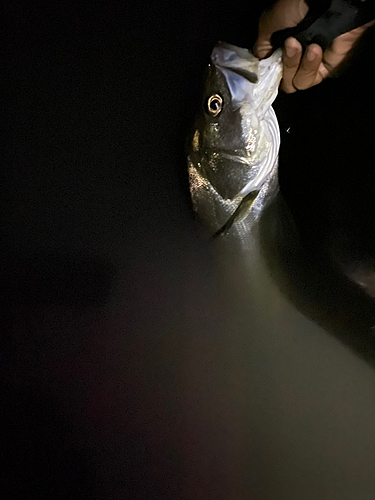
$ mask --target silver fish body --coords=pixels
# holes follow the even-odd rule
[[[233,228],[240,232],[246,230],[257,218],[268,201],[274,197],[278,188],[277,176],[278,154],[280,142],[280,134],[277,119],[271,105],[276,97],[282,74],[281,50],[277,50],[267,59],[260,61],[247,50],[220,42],[213,50],[207,76],[201,108],[191,137],[188,154],[188,164],[191,195],[194,209],[203,225],[213,234],[225,225],[231,217],[234,218]],[[249,204],[243,203],[245,209],[239,210],[241,202],[249,200]]]

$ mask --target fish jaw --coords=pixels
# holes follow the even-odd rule
[[[255,86],[253,93],[254,100],[260,117],[264,116],[266,112],[270,109],[277,96],[279,87],[282,77],[283,68],[282,61],[282,49],[277,49],[272,55],[265,59],[262,59],[259,63],[258,83]]]
[[[264,132],[259,141],[263,141],[267,144],[262,149],[267,152],[264,159],[260,164],[257,173],[241,190],[238,194],[242,197],[247,196],[252,191],[259,190],[265,180],[272,170],[278,158],[280,143],[280,131],[276,115],[271,105],[264,116],[264,121],[267,125]]]

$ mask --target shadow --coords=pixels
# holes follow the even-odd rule
[[[371,151],[372,135],[364,116],[372,116],[373,94],[367,72],[368,48],[373,41],[375,34],[373,28],[366,33],[356,47],[355,57],[349,58],[339,79],[330,79],[308,91],[289,95],[280,93],[275,103],[275,109],[280,121],[281,139],[279,174],[281,195],[264,211],[260,226],[260,234],[262,251],[278,287],[302,313],[319,324],[373,365],[375,352],[375,305],[372,286],[375,251],[375,234],[373,228],[375,209],[373,160]],[[360,286],[361,280],[368,287]],[[341,117],[345,109],[345,119]]]
[[[334,260],[328,239],[314,245],[314,235],[318,240],[320,235],[311,231],[309,240],[301,234],[301,228],[295,223],[287,205],[280,193],[273,203],[265,210],[260,223],[260,240],[261,250],[271,274],[280,291],[290,300],[297,309],[354,350],[371,364],[375,365],[375,302],[364,290],[347,277]]]

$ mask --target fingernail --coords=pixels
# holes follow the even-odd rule
[[[307,52],[307,59],[310,61],[312,61],[316,58],[317,54],[313,51],[315,50],[309,49]]]
[[[292,47],[286,46],[285,48],[287,56],[291,58],[291,57],[295,56],[298,50],[296,47]]]

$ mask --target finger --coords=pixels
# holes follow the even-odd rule
[[[319,69],[322,61],[323,55],[322,49],[319,45],[315,44],[311,44],[307,49],[303,57],[302,58],[300,66],[294,77],[293,82],[293,86],[298,90],[304,90],[309,88],[315,85],[320,82],[319,73]]]
[[[271,37],[274,29],[273,22],[275,17],[272,10],[269,10],[264,12],[261,16],[259,21],[258,32],[258,36],[253,49],[254,55],[260,59],[262,59],[268,56],[272,53]]]
[[[272,46],[270,42],[270,40],[262,40],[258,39],[254,46],[253,51],[255,56],[260,60],[265,58],[272,54]]]
[[[302,47],[298,40],[290,36],[285,42],[283,54],[283,78],[281,84],[281,88],[284,92],[288,93],[292,93],[296,91],[295,87],[293,85],[293,80],[297,72],[300,65],[302,54]]]
[[[359,39],[363,35],[367,28],[373,25],[375,21],[366,24],[341,35],[336,38],[328,49],[324,52],[323,62],[325,66],[328,71],[328,73],[332,73],[343,61]]]

